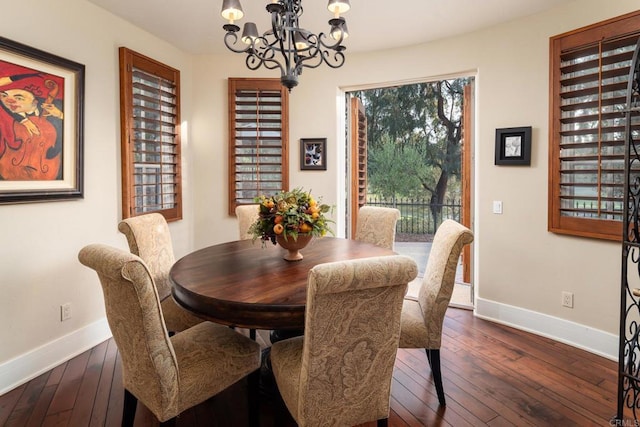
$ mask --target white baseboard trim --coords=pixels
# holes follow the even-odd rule
[[[66,361],[110,338],[111,334],[106,317],[82,328],[8,361],[0,364],[0,396]]]
[[[533,311],[480,298],[476,298],[475,315],[480,318],[499,323],[558,341],[587,351],[617,362],[619,340],[617,335],[583,325],[563,319]]]

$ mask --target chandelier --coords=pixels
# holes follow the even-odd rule
[[[328,36],[323,33],[315,34],[299,26],[299,19],[303,13],[302,0],[274,0],[266,6],[267,12],[271,14],[271,28],[260,36],[256,24],[252,22],[245,23],[240,40],[238,36],[239,28],[234,22],[242,18],[244,13],[239,0],[223,0],[221,16],[230,22],[222,27],[226,31],[224,42],[228,49],[237,53],[247,53],[246,64],[249,69],[256,70],[262,66],[268,69],[280,69],[282,84],[290,90],[298,84],[298,77],[302,72],[302,67],[315,68],[324,63],[333,68],[340,68],[345,63],[343,40],[349,36],[346,21],[339,15],[351,9],[349,0],[329,0],[327,9],[334,14],[334,18],[328,21],[330,28]]]

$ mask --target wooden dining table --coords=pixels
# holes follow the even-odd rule
[[[359,241],[340,238],[324,237],[313,239],[301,252],[305,258],[298,261],[283,260],[284,249],[269,242],[246,240],[234,241],[210,246],[191,253],[178,260],[169,272],[173,297],[180,306],[205,319],[230,326],[253,329],[303,330],[308,272],[316,265],[330,262],[370,257],[394,255],[392,250]]]

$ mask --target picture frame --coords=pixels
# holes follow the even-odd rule
[[[52,201],[83,198],[83,154],[85,65],[78,63],[0,36],[0,204],[7,204]]]
[[[305,138],[300,140],[300,170],[327,170],[326,155],[326,138]]]
[[[531,139],[532,127],[517,127],[496,129],[495,142],[495,165],[530,165],[531,153]]]

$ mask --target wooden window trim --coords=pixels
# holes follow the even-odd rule
[[[367,190],[367,146],[368,142],[367,131],[367,120],[364,107],[360,99],[356,97],[352,97],[350,101],[350,126],[351,166],[351,222],[350,226],[351,230],[351,237],[355,239],[356,228],[359,208],[366,204]]]
[[[281,137],[282,143],[281,164],[282,190],[289,190],[289,129],[288,90],[282,86],[280,79],[246,78],[228,78],[228,130],[229,134],[228,143],[228,211],[229,215],[235,215],[235,209],[239,204],[236,198],[236,160],[235,156],[236,140],[236,114],[235,99],[237,90],[258,90],[279,91],[281,98]]]
[[[120,68],[120,100],[121,122],[121,158],[122,180],[122,217],[126,218],[141,215],[150,211],[136,213],[134,185],[135,181],[134,172],[134,120],[133,71],[134,67],[150,74],[172,82],[175,86],[174,136],[172,141],[175,146],[175,170],[173,174],[175,181],[175,195],[173,208],[153,210],[163,215],[167,221],[174,221],[182,219],[182,189],[181,166],[181,151],[180,84],[180,71],[122,46],[119,50]]]
[[[600,41],[621,37],[628,37],[634,34],[640,34],[640,10],[625,15],[597,23],[559,35],[550,38],[550,80],[549,141],[549,178],[548,201],[548,231],[555,233],[617,241],[622,240],[622,221],[614,220],[585,218],[566,216],[561,215],[561,195],[560,146],[561,114],[560,110],[561,100],[560,94],[561,90],[560,76],[561,72],[559,64],[561,55],[573,50],[597,45]],[[602,145],[602,140],[597,143]],[[598,166],[599,172],[602,166]]]

